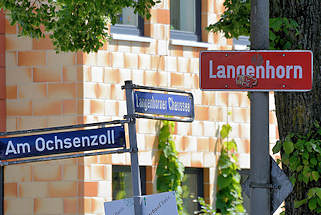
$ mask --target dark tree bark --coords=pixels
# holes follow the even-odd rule
[[[313,75],[313,88],[311,92],[299,93],[275,93],[276,114],[277,116],[280,140],[284,140],[289,133],[307,134],[312,129],[314,120],[315,121],[321,122],[321,0],[270,0],[270,17],[285,17],[294,19],[299,25],[300,35],[293,38],[294,42],[292,46],[292,49],[312,50],[314,58],[313,63],[314,72]],[[286,199],[286,215],[309,215],[313,214],[309,210],[307,204],[297,209],[294,209],[294,200],[300,200],[307,197],[306,196],[308,189],[315,186],[321,187],[321,180],[316,183],[306,185],[303,183],[296,183],[293,191],[290,196]],[[289,170],[285,166],[284,170],[289,175]]]

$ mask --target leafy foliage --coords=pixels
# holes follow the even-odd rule
[[[218,173],[217,178],[216,208],[215,210],[209,205],[205,203],[204,199],[198,197],[198,201],[201,205],[201,214],[205,214],[209,215],[216,214],[221,214],[228,215],[237,213],[241,213],[245,211],[242,205],[243,201],[241,193],[240,176],[238,170],[239,170],[237,157],[233,153],[237,151],[237,146],[234,140],[223,142],[220,155],[217,166]],[[221,139],[223,140],[227,138],[232,129],[230,125],[227,124],[222,126],[220,133]]]
[[[270,45],[270,49],[281,49],[285,50],[286,49],[290,49],[295,41],[294,38],[298,36],[299,34],[298,26],[297,22],[292,19],[289,19],[285,17],[280,17],[276,18],[270,18],[269,21],[270,29],[269,33]]]
[[[201,207],[201,209],[199,214],[207,215],[211,215],[216,214],[215,209],[213,209],[211,205],[207,204],[203,198],[202,197],[198,197],[197,201],[200,203]]]
[[[176,198],[178,210],[179,214],[183,214],[183,205],[182,194],[183,190],[181,184],[182,186],[182,182],[184,175],[184,167],[182,163],[178,159],[175,143],[171,134],[174,130],[174,122],[167,121],[163,121],[163,125],[159,133],[159,141],[158,148],[160,152],[159,162],[157,168],[156,172],[157,180],[157,191],[159,192],[176,191]]]
[[[216,211],[223,214],[229,214],[241,212],[245,212],[242,204],[243,200],[241,194],[240,176],[238,172],[239,168],[237,164],[238,161],[236,155],[232,153],[237,152],[237,146],[233,138],[233,140],[223,142],[220,155],[217,166],[218,171],[217,182],[216,207]],[[227,124],[222,127],[220,134],[222,139],[227,138],[231,130],[231,125]]]
[[[226,38],[237,38],[240,36],[250,36],[250,21],[251,7],[250,0],[225,0],[224,5],[226,10],[224,12],[221,16],[220,20],[217,22],[208,26],[207,30],[215,32],[223,32]],[[292,19],[284,17],[278,17],[274,18],[269,18],[269,28],[270,49],[274,50],[277,49],[290,49],[295,40],[293,39],[299,34],[297,22]]]
[[[130,7],[134,8],[134,12],[148,18],[150,17],[149,9],[160,1],[158,0],[142,0],[138,1],[132,0],[96,0],[92,1],[84,0],[49,0],[45,1],[35,0],[0,0],[0,8],[4,8],[11,19],[11,25],[18,23],[21,28],[20,35],[25,36],[30,36],[34,38],[44,37],[45,33],[49,33],[57,51],[76,51],[81,50],[86,52],[95,51],[102,47],[105,41],[109,36],[107,26],[108,23],[116,24],[117,16],[121,12],[123,7]]]
[[[240,36],[249,36],[250,30],[250,1],[248,0],[225,0],[224,4],[225,10],[225,11],[221,16],[220,20],[217,22],[208,26],[207,30],[215,32],[223,32],[226,38],[237,38]]]
[[[284,141],[278,141],[273,149],[273,153],[283,152],[281,162],[289,168],[290,172],[290,180],[294,186],[297,182],[302,182],[306,184],[312,184],[320,179],[321,171],[321,128],[319,123],[315,122],[315,129],[305,136],[297,134],[291,134],[286,137]],[[312,185],[304,199],[294,201],[294,207],[296,208],[300,207],[305,204],[308,204],[308,208],[313,212],[321,213],[321,187],[315,187]]]

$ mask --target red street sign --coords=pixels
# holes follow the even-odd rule
[[[204,90],[224,90],[228,91],[232,90],[245,91],[308,91],[312,89],[313,71],[313,55],[311,51],[291,51],[261,50],[259,51],[202,51],[200,54],[200,88]]]

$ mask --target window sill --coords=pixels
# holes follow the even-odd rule
[[[192,41],[186,40],[170,39],[170,44],[172,45],[185,46],[194,47],[205,48],[209,48],[210,46],[210,44],[209,43],[199,42]]]
[[[136,42],[143,42],[150,43],[154,41],[155,40],[149,37],[145,37],[132,35],[122,34],[113,34],[111,35],[112,39],[117,40],[129,41]]]

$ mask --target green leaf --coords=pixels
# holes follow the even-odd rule
[[[283,22],[282,18],[278,18],[280,17],[276,18],[271,18],[270,21],[270,26],[273,30],[277,32],[278,31],[280,31],[282,24],[283,26]]]
[[[276,35],[271,31],[269,31],[269,39],[273,41],[276,39]]]
[[[232,141],[224,142],[223,144],[224,148],[225,146],[228,151],[232,151],[235,150],[233,151],[237,150],[237,146],[235,140],[230,140]]]
[[[294,186],[296,181],[296,177],[294,176],[290,176],[289,180],[290,180],[293,186]]]
[[[285,153],[283,154],[282,155],[281,160],[283,161],[281,162],[287,166],[289,165],[289,155]]]
[[[312,158],[311,160],[310,158],[310,163],[314,166],[318,164],[316,163],[318,163],[316,158]]]
[[[315,210],[317,206],[317,199],[315,198],[313,198],[309,200],[308,206],[311,211]]]
[[[279,152],[280,152],[281,148],[282,148],[282,144],[281,141],[278,140],[272,149],[273,154],[275,154]]]
[[[286,42],[283,47],[283,49],[290,49],[292,45],[289,41],[286,41]]]
[[[321,201],[321,188],[317,188],[316,193],[316,194]]]
[[[312,171],[312,177],[315,181],[319,181],[318,180],[320,176],[318,172],[316,171]]]
[[[293,152],[294,148],[293,142],[289,141],[285,141],[283,144],[283,148],[285,152],[285,153],[289,154]]]
[[[299,165],[296,170],[296,172],[300,172],[303,168],[303,166],[301,165]]]
[[[218,190],[219,189],[223,189],[228,186],[229,186],[232,180],[231,178],[222,176],[223,175],[219,175],[217,179]]]
[[[224,138],[228,137],[229,134],[232,129],[232,127],[228,124],[224,125],[223,125],[221,130],[220,133],[222,139],[226,139]]]
[[[320,125],[318,121],[314,121],[314,123],[313,123],[316,128],[319,129],[320,129]]]
[[[317,209],[316,207],[316,211],[319,215],[321,212],[321,208],[319,206]]]
[[[310,199],[316,194],[316,189],[314,188],[310,188],[307,194],[309,200]]]
[[[294,208],[298,208],[307,203],[308,200],[306,199],[305,199],[298,201],[299,200],[295,200],[294,203]]]
[[[291,156],[289,160],[290,164],[289,162],[289,166],[291,170],[291,171],[295,171],[299,165],[300,163],[300,159],[296,156]]]
[[[305,151],[302,155],[303,158],[307,160],[309,159],[309,153]]]
[[[303,175],[303,182],[306,184],[308,184],[309,180],[309,176],[305,175]]]

